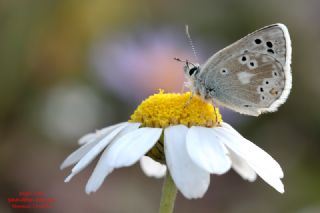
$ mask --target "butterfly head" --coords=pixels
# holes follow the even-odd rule
[[[195,64],[190,62],[187,60],[182,60],[178,58],[174,58],[174,60],[185,63],[184,68],[184,72],[186,77],[189,79],[195,78],[195,77],[200,71],[200,66],[199,64]]]
[[[186,62],[186,63],[184,67],[184,72],[186,76],[190,78],[191,76],[191,78],[196,76],[200,71],[200,67],[199,64],[194,64],[187,61]]]

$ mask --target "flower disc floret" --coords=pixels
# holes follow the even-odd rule
[[[206,102],[196,95],[191,97],[191,93],[187,92],[182,94],[172,93],[164,93],[161,89],[159,93],[151,96],[147,99],[142,102],[131,116],[130,122],[137,122],[142,123],[142,126],[149,127],[159,127],[163,128],[167,127],[171,125],[177,125],[181,124],[189,127],[194,126],[213,127],[218,125],[222,121],[221,116],[218,109],[211,104]]]

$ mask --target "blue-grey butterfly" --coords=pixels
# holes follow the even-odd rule
[[[291,40],[286,26],[282,24],[274,24],[260,29],[246,36],[234,43],[218,52],[211,57],[201,66],[186,61],[184,69],[185,74],[189,81],[189,86],[194,94],[201,96],[204,100],[211,101],[219,106],[223,106],[243,114],[257,116],[265,112],[271,112],[276,111],[279,106],[285,102],[290,92],[292,84],[292,77],[290,65],[291,63]]]

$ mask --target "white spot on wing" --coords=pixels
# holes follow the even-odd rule
[[[245,72],[241,72],[237,74],[238,79],[239,79],[242,84],[246,84],[250,83],[251,78],[255,75],[254,74],[244,71]]]
[[[265,63],[269,61],[269,59],[265,56],[262,57],[262,62]]]

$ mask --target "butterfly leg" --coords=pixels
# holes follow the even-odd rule
[[[193,97],[193,94],[195,93],[191,92],[191,95],[188,100],[184,107],[184,109],[190,104]]]
[[[220,122],[218,117],[217,108],[214,106],[213,106],[215,111],[216,123],[219,127],[220,126]]]
[[[220,126],[220,124],[217,111],[218,110],[218,106],[217,108],[213,102],[211,102],[213,106],[215,114],[216,121],[216,125],[219,126]]]

